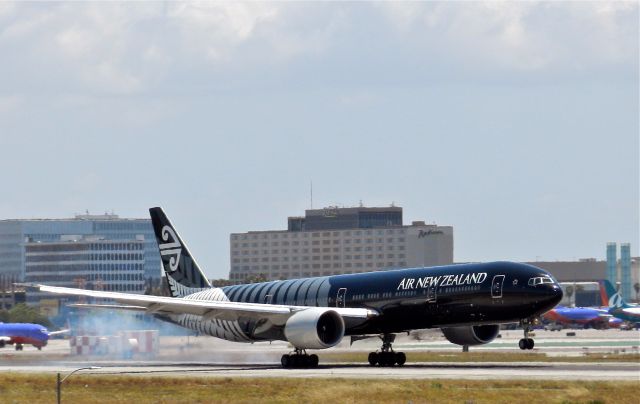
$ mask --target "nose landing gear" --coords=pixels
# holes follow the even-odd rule
[[[286,354],[281,357],[281,364],[283,368],[317,368],[319,360],[317,355],[314,354],[308,355],[304,349],[295,348],[293,354]]]
[[[524,338],[520,339],[518,345],[521,350],[529,350],[533,349],[535,344],[533,339],[529,337],[529,333],[534,322],[530,319],[524,319],[526,320],[521,320],[520,324],[523,328],[524,334]]]
[[[371,352],[368,357],[368,361],[371,366],[379,365],[382,366],[392,366],[396,365],[401,366],[405,364],[406,360],[406,355],[402,352],[395,352],[392,348],[392,344],[395,339],[395,334],[383,334],[380,338],[383,343],[380,352]]]

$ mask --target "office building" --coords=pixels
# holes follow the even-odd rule
[[[38,283],[56,286],[131,293],[143,293],[145,289],[145,240],[142,235],[130,240],[110,240],[97,236],[78,236],[64,235],[59,240],[43,242],[30,240],[24,243],[25,271],[25,282]],[[27,290],[27,303],[39,303],[43,299],[64,301],[77,300],[45,293]]]
[[[25,256],[24,245],[25,241],[34,242],[44,242],[59,241],[62,236],[70,235],[79,236],[97,236],[109,240],[134,240],[139,235],[144,236],[144,276],[146,280],[155,283],[159,282],[161,275],[160,257],[158,249],[150,219],[133,219],[121,218],[117,215],[112,214],[96,215],[85,214],[66,219],[18,219],[0,220],[0,280],[7,282],[14,282],[23,281],[25,274]]]
[[[304,217],[288,217],[288,230],[252,231],[245,233],[234,233],[230,235],[230,250],[231,262],[230,281],[240,283],[253,279],[263,279],[272,280],[385,270],[399,268],[445,265],[453,263],[453,228],[449,226],[440,226],[415,220],[411,225],[402,225],[402,207],[378,208],[368,207],[346,208],[331,207],[323,209],[307,210]]]

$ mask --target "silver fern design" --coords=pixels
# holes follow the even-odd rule
[[[181,255],[182,247],[174,230],[169,226],[165,225],[161,230],[162,240],[166,242],[159,244],[160,252],[162,256],[170,256],[169,265],[170,272],[173,272],[177,270]]]

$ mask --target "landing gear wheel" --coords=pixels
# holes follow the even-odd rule
[[[384,334],[380,336],[383,342],[380,352],[371,352],[368,357],[368,361],[371,366],[387,366],[391,367],[397,364],[397,365],[402,366],[406,361],[406,355],[401,352],[395,352],[392,348],[392,344],[395,339],[395,334]]]
[[[378,362],[380,366],[389,366],[389,352],[380,352],[378,355]]]
[[[526,348],[530,350],[533,349],[535,344],[533,339],[529,338],[527,338],[526,341]]]
[[[519,340],[519,348],[522,350],[529,350],[533,349],[534,345],[534,340],[531,338],[529,338],[529,333],[531,329],[533,324],[536,323],[536,319],[535,318],[531,319],[525,319],[520,321],[520,324],[523,328],[524,338]]]
[[[529,338],[524,339],[524,338],[519,340],[519,348],[522,350],[529,350],[533,349],[535,344],[533,339]]]
[[[371,352],[368,357],[368,361],[371,366],[375,366],[378,362],[379,358],[378,359],[379,354],[376,352]]]
[[[318,356],[314,354],[309,355],[302,349],[295,349],[293,354],[286,354],[281,357],[281,364],[283,368],[314,368],[318,366],[319,360]]]
[[[22,351],[23,349],[23,345],[21,344],[16,344],[15,346],[15,350],[18,351]]]

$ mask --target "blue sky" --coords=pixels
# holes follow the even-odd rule
[[[604,258],[606,241],[632,242],[632,255],[639,255],[639,141],[638,2],[359,3],[4,3],[0,3],[0,179],[4,189],[0,204],[0,217],[67,217],[75,213],[113,211],[125,217],[147,217],[147,207],[163,206],[210,277],[226,277],[229,269],[229,232],[286,228],[286,216],[302,215],[309,206],[309,181],[314,183],[314,206],[396,205],[404,207],[405,222],[420,220],[454,226],[456,261],[521,260],[561,260],[588,257]]]

